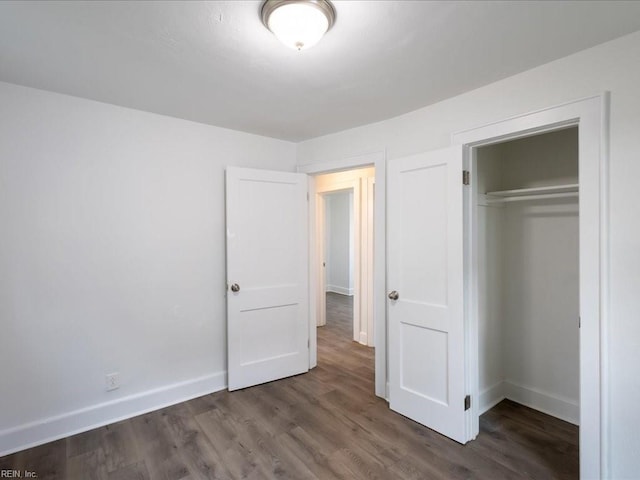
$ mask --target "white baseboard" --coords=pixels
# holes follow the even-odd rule
[[[352,296],[354,295],[354,289],[352,288],[348,288],[340,286],[332,285],[327,285],[326,287],[326,291],[343,295]]]
[[[482,391],[479,396],[479,413],[481,414],[487,411],[505,398],[576,425],[579,425],[579,405],[574,401],[533,388],[517,384],[511,381],[502,381]]]
[[[368,345],[367,333],[365,332],[360,332],[359,337],[359,343],[366,346]]]
[[[505,384],[505,397],[513,401],[566,421],[575,425],[579,425],[579,405],[574,401],[533,388],[506,381]]]
[[[0,431],[0,457],[22,450],[109,424],[225,389],[227,385],[226,380],[226,372],[220,372],[136,394],[47,418],[39,420],[23,425]]]
[[[480,392],[478,406],[479,404],[479,413],[480,415],[484,413],[492,408],[500,402],[505,399],[505,392],[504,381],[500,381],[492,386]]]

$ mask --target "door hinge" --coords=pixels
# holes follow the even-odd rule
[[[578,327],[581,328],[581,318],[579,315],[578,322]]]
[[[466,395],[464,401],[464,410],[466,411],[470,409],[471,405],[471,399],[470,395]]]
[[[307,346],[309,350],[310,348],[310,339],[308,339]]]
[[[307,196],[307,200],[308,202],[310,198],[309,195],[308,191],[306,195]]]
[[[467,170],[463,170],[462,174],[463,184],[464,185],[470,185],[470,172]]]

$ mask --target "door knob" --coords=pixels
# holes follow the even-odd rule
[[[240,287],[239,284],[235,283],[233,284],[232,284],[230,288],[232,292],[236,293],[240,291]]]
[[[398,300],[399,296],[399,294],[396,290],[392,291],[388,294],[388,298],[395,301]]]

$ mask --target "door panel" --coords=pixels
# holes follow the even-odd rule
[[[460,146],[397,159],[389,163],[388,206],[388,288],[398,292],[398,300],[388,300],[389,330],[390,404],[392,409],[421,423],[461,443],[465,443],[463,300],[463,224],[462,151]]]
[[[234,168],[228,168],[226,173],[227,203],[227,274],[228,286],[238,284],[239,292],[227,291],[228,367],[228,379],[229,391],[305,372],[309,367],[308,269],[307,178],[302,174]]]

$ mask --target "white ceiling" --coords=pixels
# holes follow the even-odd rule
[[[260,1],[165,2],[58,2],[0,2],[0,80],[277,138],[298,141],[399,115],[640,29],[640,2],[601,1],[514,1],[510,2],[398,1],[339,1],[334,2],[338,16],[335,26],[316,47],[300,52],[288,49],[263,27],[259,19]]]

